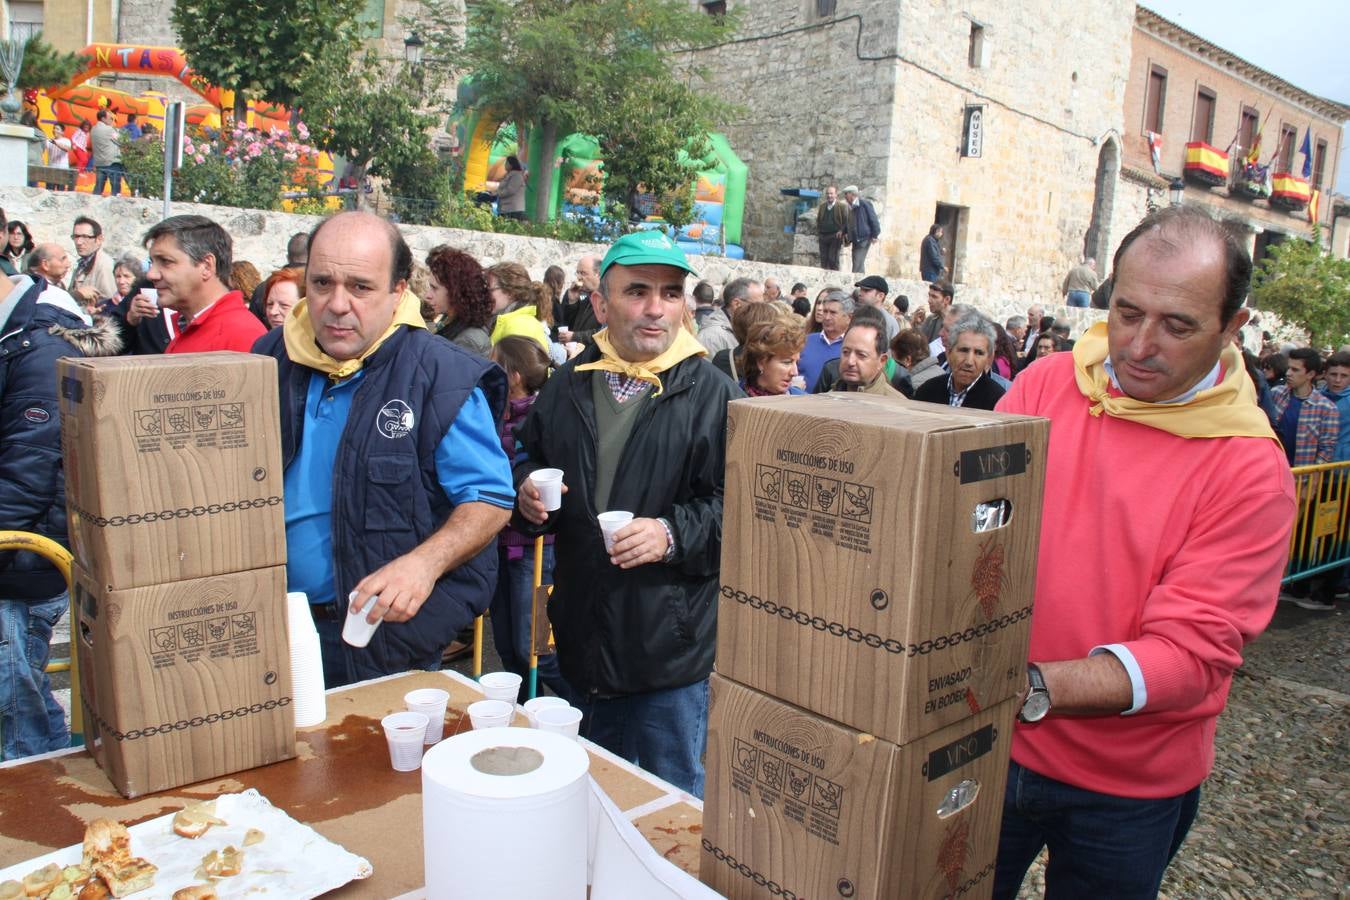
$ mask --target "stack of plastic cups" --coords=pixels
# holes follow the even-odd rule
[[[287,594],[288,624],[292,687],[292,704],[297,728],[313,727],[323,723],[327,717],[325,687],[319,637],[316,630],[306,594],[302,592],[291,592]]]

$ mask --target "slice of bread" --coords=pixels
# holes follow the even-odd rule
[[[186,838],[195,839],[204,834],[214,825],[226,825],[225,821],[213,815],[199,807],[187,807],[177,813],[174,817],[172,826],[175,833]]]
[[[130,837],[126,827],[117,822],[106,819],[96,819],[87,826],[83,843],[83,861],[85,866],[92,868],[97,865],[114,863],[130,859]]]
[[[107,885],[112,896],[118,898],[152,887],[158,868],[143,858],[133,858],[119,864],[106,864],[97,866],[95,870]]]
[[[24,886],[20,881],[9,880],[0,883],[0,900],[23,900],[27,895],[25,891]]]
[[[213,885],[193,885],[177,890],[172,896],[172,900],[217,900],[218,895]]]
[[[48,894],[58,885],[62,883],[61,866],[54,864],[49,864],[24,876],[22,884],[25,894],[29,897],[44,897]]]
[[[91,876],[79,893],[77,900],[107,900],[112,896],[107,886],[102,879],[96,876]]]

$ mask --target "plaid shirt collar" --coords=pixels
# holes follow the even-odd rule
[[[652,387],[650,383],[641,379],[629,377],[613,372],[604,372],[610,390],[616,402],[621,404],[640,395]]]
[[[964,389],[958,393],[953,391],[953,383],[950,374],[948,377],[949,406],[956,408],[962,407],[969,391],[985,375],[981,374]]]

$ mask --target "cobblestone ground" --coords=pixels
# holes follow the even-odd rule
[[[1226,712],[1219,719],[1214,772],[1203,787],[1199,817],[1164,879],[1161,896],[1167,900],[1207,898],[1350,898],[1350,654],[1350,608],[1343,602],[1335,612],[1310,612],[1282,602],[1268,631],[1246,652],[1246,663],[1235,677]],[[1041,897],[1045,883],[1040,862],[1029,872],[1019,898]]]

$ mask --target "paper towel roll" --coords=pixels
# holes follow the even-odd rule
[[[588,796],[587,779],[589,756],[574,739],[527,728],[498,728],[462,733],[441,742],[425,754],[422,767],[425,879],[427,898],[444,898],[585,898],[587,885]]]
[[[297,728],[312,727],[320,724],[326,720],[326,700],[320,643],[306,594],[302,592],[287,592],[288,626],[292,684],[292,704]]]

